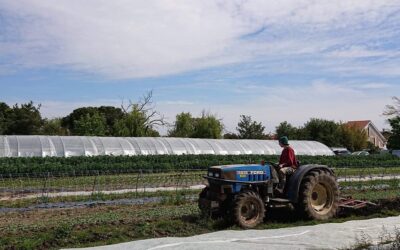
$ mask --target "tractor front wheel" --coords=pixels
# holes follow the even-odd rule
[[[207,196],[209,189],[209,187],[205,187],[200,193],[199,195],[198,204],[199,209],[202,217],[207,217],[211,216],[211,204],[209,200],[208,201]]]
[[[259,195],[252,191],[246,191],[237,195],[235,199],[235,203],[233,216],[236,223],[243,228],[254,228],[263,221],[265,213],[265,207],[263,202]]]

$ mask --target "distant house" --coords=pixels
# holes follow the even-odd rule
[[[347,125],[352,127],[356,127],[366,132],[368,137],[368,141],[375,145],[377,147],[382,148],[386,148],[387,139],[382,135],[382,134],[370,120],[363,120],[361,121],[350,121],[346,123]]]

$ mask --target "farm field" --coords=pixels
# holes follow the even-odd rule
[[[34,197],[25,196],[20,194],[8,199],[3,198],[0,202],[0,211],[15,208],[27,208],[21,210],[32,210],[39,207],[52,207],[40,204],[55,204],[54,207],[67,207],[96,205],[107,204],[140,204],[149,203],[157,201],[161,203],[180,200],[195,200],[202,186],[199,185],[192,189],[184,186],[178,187],[174,187],[172,191],[164,190],[159,190],[150,192],[143,188],[139,191],[131,190],[126,190],[126,192],[117,192],[107,193],[103,191],[89,192],[84,194],[76,193],[67,193],[68,195],[51,196],[47,193],[39,194]],[[376,200],[382,198],[393,198],[400,197],[400,179],[378,179],[377,180],[345,181],[340,182],[341,195],[345,197],[350,196],[357,199],[368,200]],[[58,194],[56,192],[51,194]]]
[[[207,172],[204,170],[176,170],[165,172],[154,172],[136,171],[131,173],[117,172],[106,172],[94,171],[80,174],[62,173],[50,173],[33,175],[33,174],[6,176],[0,177],[0,201],[6,197],[15,198],[36,194],[40,194],[45,197],[58,192],[68,193],[81,192],[91,192],[93,193],[115,191],[139,193],[159,189],[169,189],[173,188],[182,189],[186,189],[195,186],[206,184],[203,177]],[[400,167],[365,167],[363,168],[339,168],[335,169],[335,174],[340,182],[352,180],[352,183],[362,183],[359,185],[367,185],[363,182],[375,180],[378,182],[400,179]]]
[[[188,236],[226,229],[241,230],[237,227],[223,220],[213,220],[200,217],[196,202],[191,201],[172,202],[162,204],[156,203],[131,206],[99,206],[74,209],[52,209],[51,211],[44,209],[19,213],[9,213],[0,215],[0,241],[1,249],[56,249],[62,247],[78,247],[102,245],[148,238],[172,236]],[[398,208],[400,199],[392,199],[375,200],[380,204],[378,208],[351,213],[342,214],[339,217],[326,222],[341,222],[349,220],[391,216],[400,214]],[[321,223],[316,221],[304,221],[298,218],[294,212],[289,209],[271,210],[266,219],[265,223],[261,224],[258,229],[276,228],[305,225],[311,225]]]
[[[135,241],[114,249],[155,250],[180,250],[349,249],[347,250],[400,248],[400,0],[365,1],[261,0],[156,1],[0,0],[0,250],[63,249],[97,246]],[[385,225],[392,228],[378,232]]]
[[[56,249],[62,247],[79,247],[101,245],[148,238],[171,236],[186,236],[226,229],[240,230],[241,229],[222,219],[213,220],[200,217],[197,203],[199,190],[204,183],[205,167],[199,169],[193,168],[110,170],[71,171],[18,173],[19,170],[12,173],[0,175],[0,249]],[[397,166],[397,159],[389,158],[385,164],[383,159],[379,164],[373,159],[359,167],[351,160],[360,163],[360,158],[348,158],[348,165],[340,161],[334,169],[340,185],[341,195],[375,202],[379,206],[357,211],[346,211],[328,222],[341,222],[347,220],[389,216],[400,214],[399,206],[400,202],[400,164]],[[301,220],[289,207],[282,210],[270,210],[264,223],[258,229],[285,227],[316,224],[321,222]],[[5,163],[0,160],[0,166]],[[34,159],[20,159],[29,161]]]

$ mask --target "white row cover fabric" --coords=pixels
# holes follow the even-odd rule
[[[227,155],[253,154],[274,155],[280,154],[282,150],[276,140],[244,140],[210,139],[177,138],[151,137],[98,137],[76,136],[0,136],[0,157],[41,157],[52,156],[59,157],[82,156],[113,155],[177,155],[188,154],[193,155],[204,154]],[[314,141],[293,141],[289,141],[297,155],[335,155],[325,144]]]

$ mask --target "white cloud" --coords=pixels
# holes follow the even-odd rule
[[[381,22],[393,11],[399,8],[399,2],[395,0],[354,0],[328,1],[296,0],[274,1],[230,1],[226,0],[192,1],[133,1],[121,0],[117,1],[97,0],[86,1],[70,0],[28,0],[12,1],[0,0],[0,10],[5,13],[4,26],[0,33],[5,39],[0,40],[0,60],[5,60],[17,68],[37,68],[60,67],[117,78],[153,77],[184,72],[203,68],[242,62],[263,58],[274,61],[305,54],[310,56],[336,46],[352,42],[353,34],[346,34],[342,37],[329,33],[349,28],[355,29]],[[353,47],[348,51],[329,52],[336,57],[361,57],[373,55],[381,55],[379,51],[368,51],[360,47]],[[263,28],[266,29],[261,37],[245,36]],[[377,36],[370,32],[365,39]],[[385,31],[386,36],[391,36],[390,31]]]
[[[315,94],[331,95],[336,94],[346,94],[357,95],[362,93],[356,90],[352,87],[347,85],[339,84],[332,84],[327,82],[323,80],[317,80],[313,82],[312,83],[312,90],[314,90]]]
[[[239,93],[244,94],[249,93],[258,95],[266,93],[270,94],[279,95],[279,93],[290,93],[296,96],[302,95],[303,96],[312,96],[310,95],[323,96],[339,95],[344,96],[365,96],[365,90],[386,89],[391,87],[392,85],[384,83],[366,82],[361,82],[355,83],[351,81],[350,82],[334,83],[328,81],[324,79],[318,79],[313,81],[309,84],[301,82],[296,83],[297,86],[292,86],[295,84],[288,84],[283,82],[269,85],[265,84],[239,84],[231,87],[230,90],[235,93]]]
[[[370,89],[374,90],[381,89],[386,89],[392,86],[390,84],[382,83],[377,82],[379,83],[377,83],[371,83],[361,84],[361,85],[357,87],[363,89]]]
[[[353,46],[348,49],[341,49],[333,51],[327,54],[328,57],[335,58],[358,58],[375,57],[390,56],[395,57],[399,55],[400,54],[398,51],[384,50],[371,50],[361,46]]]

